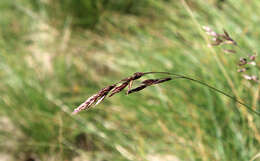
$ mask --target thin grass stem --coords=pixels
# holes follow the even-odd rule
[[[242,102],[235,97],[229,94],[227,94],[227,93],[212,86],[211,86],[208,84],[196,79],[192,78],[179,74],[172,73],[166,72],[146,72],[143,74],[165,74],[169,75],[176,76],[179,78],[181,78],[195,82],[207,87],[213,90],[214,91],[224,95],[229,98],[243,106],[249,111],[256,114],[260,116],[260,112],[254,110],[248,105]]]

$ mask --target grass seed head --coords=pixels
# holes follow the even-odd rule
[[[90,97],[83,103],[75,109],[74,110],[73,114],[75,114],[83,110],[89,109],[96,101],[97,103],[95,105],[99,104],[107,95],[116,85],[114,84],[115,85],[111,85],[106,87],[102,89],[96,94],[95,94]]]
[[[247,64],[247,59],[245,58],[240,58],[239,63],[239,64],[237,65],[242,66]]]
[[[171,80],[171,78],[153,79],[148,79],[142,82],[142,83],[139,87],[132,89],[131,89],[133,81],[138,79],[142,77],[143,75],[147,74],[151,74],[154,72],[141,73],[143,72],[136,72],[131,76],[127,78],[120,80],[124,82],[117,86],[118,83],[108,86],[102,89],[97,93],[88,98],[88,99],[75,109],[74,110],[73,114],[75,114],[83,110],[89,109],[93,104],[97,105],[104,100],[106,96],[110,93],[109,97],[113,96],[115,94],[121,92],[126,86],[130,86],[129,87],[126,94],[131,94],[129,93],[137,92],[147,87],[148,86],[165,82]]]
[[[130,82],[131,81],[127,81],[125,82],[120,85],[116,87],[112,90],[110,95],[108,96],[110,97],[117,93],[121,92]]]
[[[140,91],[147,87],[148,86],[144,84],[142,85],[141,85],[129,91],[128,94],[129,94]]]

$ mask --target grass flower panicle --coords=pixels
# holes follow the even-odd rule
[[[214,31],[209,27],[208,26],[204,26],[202,27],[206,34],[207,34],[212,37],[211,47],[212,46],[219,46],[223,44],[234,45],[232,46],[238,47],[238,43],[230,37],[230,36],[226,30],[223,30],[223,34],[219,34]],[[250,67],[247,65],[255,66],[257,65],[255,61],[257,55],[255,54],[251,54],[247,56],[249,57],[240,57],[239,60],[238,64],[238,68],[237,72],[242,73],[240,72],[245,72],[249,71]],[[258,76],[257,76],[253,74],[243,74],[242,77],[243,78],[247,80],[252,81],[256,83],[258,82]],[[227,49],[223,48],[222,50],[224,53],[228,53],[237,54],[237,51],[233,49]]]
[[[138,92],[146,88],[146,87],[166,82],[175,79],[179,78],[180,79],[184,79],[198,83],[209,88],[214,91],[224,95],[228,97],[234,101],[242,105],[250,111],[260,116],[260,112],[256,111],[253,109],[248,105],[240,101],[233,96],[230,95],[226,93],[199,80],[195,79],[182,75],[173,73],[165,72],[147,72],[143,73],[141,72],[137,72],[139,73],[134,73],[133,75],[118,82],[101,90],[96,94],[87,99],[87,100],[75,109],[74,110],[73,114],[75,114],[83,110],[87,110],[88,109],[96,102],[97,102],[95,105],[99,104],[107,96],[110,91],[112,93],[108,96],[110,97],[117,93],[121,92],[127,86],[129,86],[128,90],[125,94],[130,94],[136,92]],[[134,81],[140,78],[144,75],[148,75],[149,74],[159,74],[170,75],[173,77],[169,77],[157,79],[148,79],[141,82],[141,85],[135,88],[131,89],[133,81]],[[257,78],[253,76],[244,75],[245,79],[250,80],[256,80]],[[121,81],[125,81],[123,83],[118,86],[115,86]],[[129,83],[132,82],[131,84]]]

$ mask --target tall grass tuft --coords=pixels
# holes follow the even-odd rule
[[[137,71],[167,71],[195,78],[225,92],[248,105],[254,110],[259,110],[259,85],[253,80],[244,79],[243,74],[253,76],[258,74],[257,64],[259,57],[255,56],[256,65],[246,64],[241,58],[246,58],[248,63],[252,61],[248,55],[252,56],[259,51],[259,22],[257,18],[260,13],[260,5],[259,1],[226,0],[217,6],[218,0],[207,1],[201,0],[177,1],[171,0],[135,1],[130,12],[118,11],[122,9],[103,9],[102,4],[97,4],[99,18],[94,26],[84,26],[80,19],[89,19],[85,15],[80,17],[73,11],[79,7],[66,9],[72,10],[64,12],[66,3],[50,0],[21,1],[17,0],[0,0],[0,31],[0,157],[15,160],[90,160],[98,161],[107,160],[123,161],[128,160],[158,160],[201,161],[214,160],[221,161],[258,160],[260,145],[260,119],[237,102],[206,87],[165,74],[148,74],[136,80],[127,82],[128,77],[111,89],[109,93],[102,93],[95,103],[100,103],[97,108],[71,116],[72,108],[81,104],[84,97],[90,96],[103,87]],[[218,46],[207,46],[212,42],[210,37],[201,27],[205,25],[211,26],[213,31],[223,35],[223,27],[238,45],[222,44]],[[103,101],[104,95],[108,97],[114,92],[113,98]],[[247,67],[251,69],[240,73],[236,71]],[[130,95],[127,97],[122,94],[123,90]],[[114,3],[129,1],[110,1]],[[153,83],[167,81],[157,85]],[[229,52],[234,49],[236,53]]]

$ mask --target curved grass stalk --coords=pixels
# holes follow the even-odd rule
[[[260,116],[260,112],[257,111],[253,109],[248,105],[239,100],[235,97],[231,95],[208,84],[201,81],[184,75],[166,72],[137,72],[132,75],[132,76],[125,78],[114,84],[108,86],[102,89],[95,94],[90,97],[84,102],[75,109],[74,110],[73,114],[75,114],[83,110],[88,110],[91,106],[96,105],[103,101],[107,96],[109,97],[114,96],[112,95],[122,92],[128,85],[128,90],[126,93],[127,95],[136,92],[138,92],[146,88],[146,87],[161,83],[175,79],[185,79],[202,85],[229,98],[238,103],[247,109],[247,110]],[[142,82],[141,81],[141,85],[133,89],[131,89],[133,81],[134,81],[148,74],[163,74],[171,76],[175,76],[173,78],[167,77],[168,78],[152,79],[148,79]],[[117,84],[122,83],[119,85]]]
[[[229,94],[225,93],[225,92],[214,87],[209,85],[209,84],[203,82],[199,80],[195,79],[179,74],[172,73],[166,72],[147,72],[143,74],[164,74],[168,75],[177,76],[177,78],[180,78],[192,81],[200,84],[207,87],[208,88],[212,89],[214,91],[226,96],[227,97],[238,103],[247,109],[247,110],[260,116],[260,112],[253,109],[248,105],[242,102],[235,97]]]

